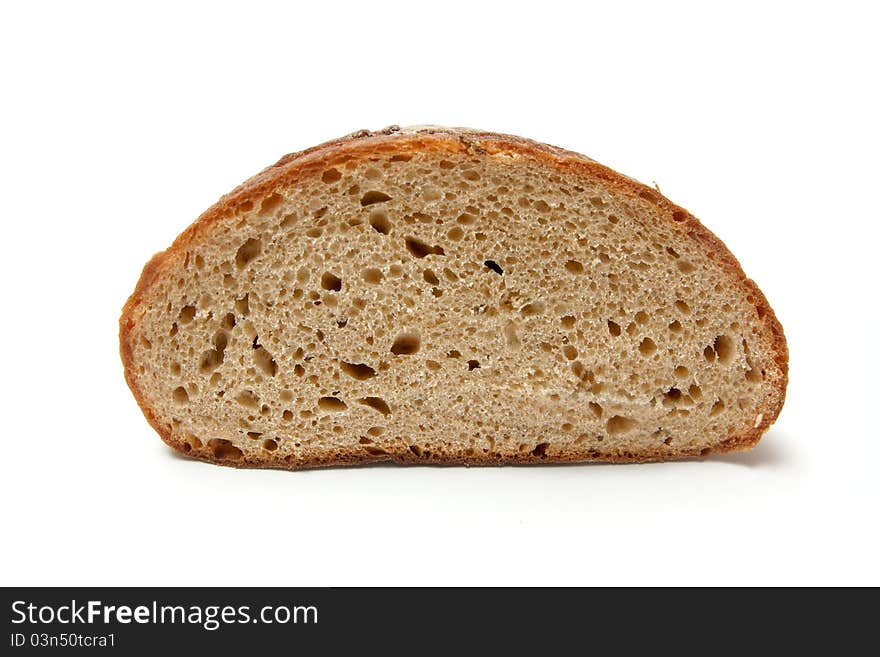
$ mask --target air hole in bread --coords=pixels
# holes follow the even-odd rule
[[[252,390],[245,390],[236,395],[235,400],[241,405],[246,408],[253,409],[259,408],[259,398]]]
[[[211,451],[214,458],[222,460],[238,460],[242,458],[243,454],[242,450],[235,446],[229,440],[216,438],[208,441],[208,446]]]
[[[368,365],[361,363],[356,363],[340,362],[340,367],[344,373],[353,378],[361,381],[369,379],[376,375],[376,371]]]
[[[260,212],[263,214],[269,214],[279,207],[284,200],[284,197],[277,193],[272,193],[263,200],[260,207]]]
[[[389,201],[392,198],[387,194],[380,191],[367,191],[362,197],[360,201],[361,205],[366,207],[370,205]]]
[[[681,300],[677,300],[674,305],[677,310],[683,314],[690,314],[690,307],[685,301]]]
[[[186,404],[189,400],[189,396],[186,389],[182,386],[178,386],[173,390],[172,395],[174,401],[180,404]]]
[[[196,312],[196,308],[191,305],[185,305],[180,311],[178,317],[178,321],[182,324],[186,324],[190,323],[194,319]]]
[[[246,293],[243,297],[237,300],[234,305],[235,310],[239,315],[243,317],[247,317],[250,312],[249,301],[249,294]]]
[[[478,360],[472,359],[467,361],[469,371],[480,368],[480,364]]]
[[[262,444],[262,448],[268,451],[275,451],[277,448],[277,442],[273,439],[265,439]]]
[[[318,407],[325,411],[334,412],[341,412],[347,410],[347,404],[339,398],[332,396],[325,396],[318,399]]]
[[[372,284],[378,284],[382,282],[383,276],[382,271],[377,268],[368,268],[362,271],[362,279],[366,282]]]
[[[620,325],[615,322],[609,319],[607,323],[610,335],[616,337],[621,335],[621,329]]]
[[[687,220],[687,214],[683,211],[677,210],[673,212],[672,217],[673,221],[681,223]]]
[[[544,458],[546,454],[549,444],[544,442],[535,446],[531,453],[534,456]]]
[[[673,320],[668,326],[669,330],[675,333],[678,333],[682,331],[682,324],[677,320]]]
[[[330,168],[325,170],[322,174],[321,178],[324,183],[331,184],[336,182],[341,179],[342,175],[340,171],[334,168]]]
[[[392,225],[386,213],[383,209],[374,209],[370,214],[369,223],[373,229],[381,234],[387,234],[391,232]]]
[[[758,383],[762,381],[763,377],[762,373],[759,369],[755,367],[750,357],[746,358],[747,369],[745,375],[746,380],[752,383]]]
[[[565,264],[565,268],[569,273],[574,274],[581,274],[585,271],[582,263],[574,260],[568,260]]]
[[[735,353],[735,347],[733,342],[727,335],[720,335],[715,338],[713,347],[718,359],[721,364],[728,364],[733,360]]]
[[[440,189],[432,186],[427,186],[422,188],[422,197],[427,203],[432,203],[441,199],[443,195]]]
[[[321,286],[324,290],[335,291],[340,291],[342,287],[342,282],[341,278],[330,272],[324,272],[321,278]]]
[[[578,352],[576,348],[572,345],[565,345],[562,349],[564,356],[569,360],[573,360],[578,357]]]
[[[418,212],[414,212],[405,216],[405,222],[412,224],[417,222],[427,224],[431,224],[434,220],[432,215],[426,213]]]
[[[423,271],[423,277],[425,281],[432,285],[439,285],[439,280],[435,273],[431,269],[427,269]]]
[[[416,238],[408,237],[405,240],[405,245],[410,254],[417,258],[423,258],[429,255],[444,255],[444,251],[442,247],[436,246],[432,246]]]
[[[710,413],[710,417],[716,416],[722,413],[725,407],[725,403],[719,399],[712,405]]]
[[[253,353],[254,361],[258,368],[265,374],[270,377],[275,377],[277,372],[277,365],[271,354],[262,346],[258,346]]]
[[[664,393],[664,397],[663,404],[668,406],[669,405],[674,405],[677,401],[681,399],[682,395],[681,390],[675,387],[671,387],[669,390]]]
[[[389,406],[381,397],[369,396],[359,400],[360,403],[373,409],[387,416],[392,412]]]
[[[254,259],[259,256],[262,250],[262,241],[258,238],[248,238],[239,248],[236,253],[235,262],[238,269],[243,269]]]
[[[603,409],[601,405],[592,401],[587,404],[589,408],[596,418],[601,418],[603,413]]]
[[[418,353],[420,346],[420,337],[417,333],[409,332],[399,334],[395,339],[390,350],[394,355],[412,355]]]
[[[642,340],[639,346],[639,350],[642,355],[647,357],[652,355],[657,351],[657,347],[655,342],[651,338],[647,337]]]
[[[226,333],[221,331],[217,333],[214,340],[215,348],[204,352],[200,358],[199,369],[202,374],[207,374],[211,373],[224,362],[225,354],[225,349],[227,345]]]
[[[606,429],[610,435],[616,435],[628,432],[632,430],[637,426],[637,422],[635,420],[619,415],[614,415],[606,422]]]
[[[456,226],[450,229],[447,233],[448,238],[453,241],[458,241],[465,235],[462,229]]]
[[[484,265],[491,270],[500,275],[504,274],[502,267],[498,263],[493,260],[484,260]]]

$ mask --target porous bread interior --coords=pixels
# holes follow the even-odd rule
[[[417,153],[350,160],[312,173],[221,220],[194,243],[151,287],[130,334],[131,363],[144,402],[184,450],[205,458],[293,467],[336,460],[406,458],[471,460],[669,458],[700,454],[761,422],[760,411],[778,374],[762,324],[738,280],[706,256],[706,249],[658,211],[652,201],[623,194],[599,179],[563,173],[545,163],[459,153]]]

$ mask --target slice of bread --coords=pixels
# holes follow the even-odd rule
[[[120,339],[126,379],[149,422],[169,445],[193,457],[229,465],[293,468],[378,461],[479,464],[679,459],[752,447],[778,416],[787,384],[787,349],[782,329],[767,301],[722,242],[685,211],[650,188],[577,154],[516,137],[458,129],[393,127],[376,133],[362,132],[283,158],[220,200],[147,265],[120,319]]]

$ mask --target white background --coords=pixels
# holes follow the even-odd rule
[[[513,3],[446,2],[429,9],[416,2],[218,3],[4,3],[0,15],[0,179],[2,183],[2,408],[0,585],[677,584],[879,584],[877,510],[880,499],[880,432],[877,428],[878,276],[878,21],[869,3]],[[726,242],[768,297],[786,329],[791,355],[789,398],[778,422],[753,452],[674,464],[508,468],[374,467],[303,472],[239,471],[185,460],[172,454],[147,425],[124,382],[118,354],[117,318],[145,262],[222,194],[281,155],[362,128],[377,129],[393,123],[462,125],[518,134],[579,151],[650,184],[693,212]]]

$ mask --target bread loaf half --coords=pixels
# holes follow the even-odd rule
[[[776,418],[785,398],[788,353],[782,329],[764,296],[717,237],[658,192],[578,154],[515,137],[460,129],[393,127],[376,133],[362,132],[283,158],[221,199],[147,265],[119,320],[125,377],[149,422],[170,446],[193,457],[229,465],[295,468],[388,460],[407,463],[476,464],[668,460],[751,448]]]

